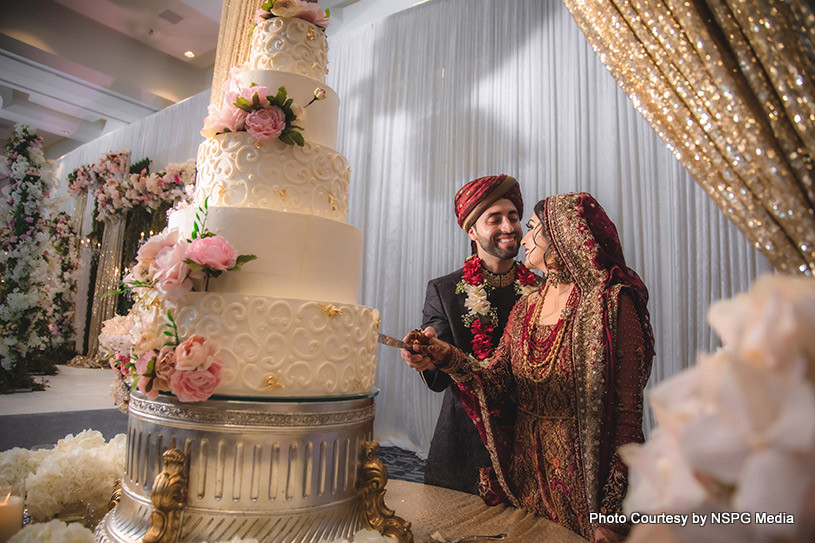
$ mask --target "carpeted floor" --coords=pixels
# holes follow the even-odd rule
[[[396,447],[383,447],[378,450],[377,456],[383,463],[387,469],[389,478],[399,480],[422,483],[424,478],[425,461],[421,459],[412,452]]]

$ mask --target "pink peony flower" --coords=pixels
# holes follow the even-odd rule
[[[245,123],[247,132],[255,139],[260,141],[280,136],[285,128],[285,115],[279,107],[272,106],[268,108],[254,111],[248,115]]]
[[[200,370],[206,370],[213,363],[218,360],[215,357],[217,349],[216,345],[201,335],[193,335],[177,346],[175,350],[175,369],[187,371]]]
[[[156,282],[156,287],[160,293],[172,299],[176,299],[192,289],[192,281],[190,280],[191,270],[183,261],[188,242],[182,240],[171,247],[166,247],[157,254],[155,261],[156,273],[154,278]]]
[[[163,249],[175,245],[178,239],[178,231],[174,229],[172,230],[165,230],[150,237],[139,249],[137,253],[137,260],[140,262],[154,260],[159,252]]]
[[[297,16],[302,19],[322,28],[326,28],[329,22],[324,10],[316,3],[303,3],[301,7],[301,12]]]
[[[234,247],[224,238],[220,236],[201,238],[193,240],[186,248],[185,257],[204,267],[209,268],[213,270],[224,271],[231,269],[236,265],[238,254]]]
[[[209,398],[220,383],[221,379],[220,375],[222,370],[222,365],[220,361],[214,360],[206,370],[193,371],[181,370],[177,368],[171,379],[171,391],[179,400],[184,402],[203,401]]]

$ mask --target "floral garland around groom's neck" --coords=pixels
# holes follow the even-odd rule
[[[498,323],[497,309],[492,307],[487,295],[495,288],[484,280],[483,262],[477,255],[472,255],[465,260],[463,271],[463,277],[456,286],[456,293],[466,293],[465,305],[469,311],[461,317],[466,327],[470,328],[474,337],[472,345],[472,352],[479,361],[488,358],[493,352],[495,347],[492,340],[492,335]],[[515,292],[520,296],[527,294],[538,288],[539,278],[531,272],[520,262],[516,260],[515,267],[516,277],[514,283]]]

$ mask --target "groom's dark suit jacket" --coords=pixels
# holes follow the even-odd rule
[[[452,379],[441,370],[434,373],[425,370],[423,377],[428,387],[437,392],[444,392],[441,410],[428,455],[425,473],[425,483],[477,494],[480,468],[490,465],[490,458],[473,423],[451,386]],[[424,307],[422,328],[432,325],[441,340],[451,343],[468,354],[472,354],[473,333],[463,324],[462,317],[469,310],[465,307],[466,293],[455,294],[456,284],[463,279],[463,268],[428,282]],[[512,284],[506,287],[492,289],[488,296],[491,306],[497,308],[499,322],[493,340],[493,346],[497,345],[513,306],[518,297]]]

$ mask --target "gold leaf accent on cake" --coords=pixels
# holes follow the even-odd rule
[[[263,379],[261,386],[264,390],[269,391],[277,390],[285,387],[280,383],[275,374],[267,374]]]
[[[309,28],[307,32],[306,37],[309,41],[314,41],[316,38],[315,34],[315,30],[312,26],[311,28]]]
[[[379,316],[377,316],[375,320],[375,328],[378,332],[380,325],[381,321],[381,317]]]
[[[361,389],[363,385],[362,381],[359,379],[354,379],[351,383],[354,389]]]
[[[262,145],[259,141],[254,144],[255,149],[260,150],[262,149]]]
[[[221,183],[218,187],[218,193],[220,197],[223,197],[227,190],[226,185],[223,183]]]
[[[313,62],[312,65],[312,69],[313,69],[317,67],[317,63],[315,62]]]
[[[285,200],[287,195],[287,192],[285,188],[280,190],[280,196],[281,200]]]
[[[342,315],[342,310],[333,304],[319,304],[323,312],[330,318],[334,318]]]
[[[331,207],[332,211],[337,211],[337,203],[333,195],[329,192],[328,195],[328,201]]]

